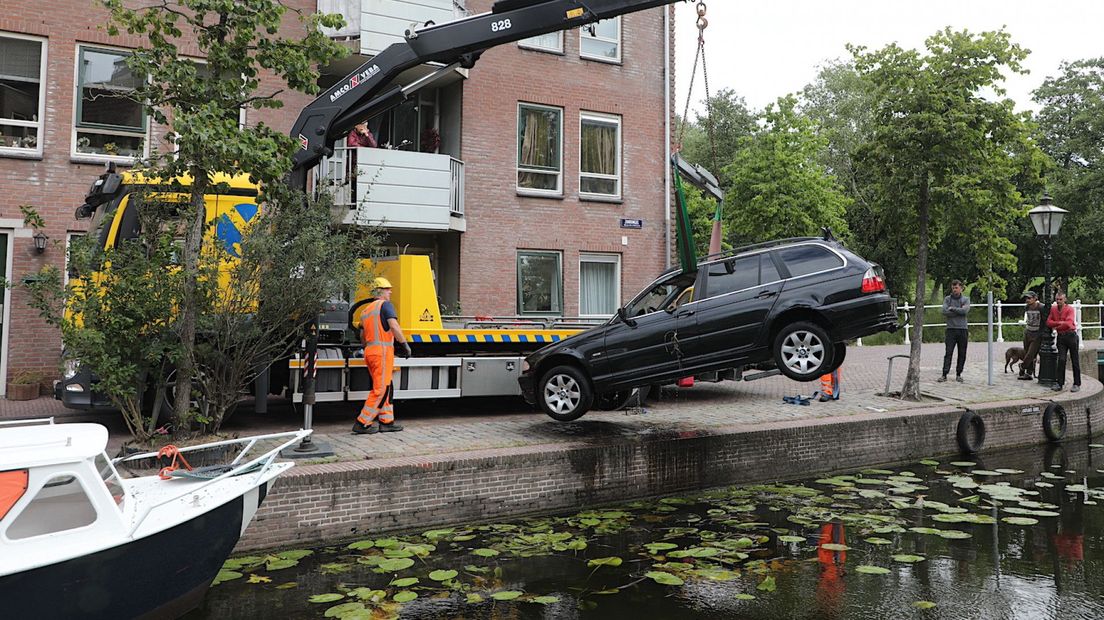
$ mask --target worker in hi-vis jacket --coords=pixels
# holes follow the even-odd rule
[[[380,277],[375,280],[376,298],[364,307],[360,315],[365,363],[372,380],[371,390],[352,429],[354,434],[372,434],[378,432],[399,432],[404,428],[394,421],[392,376],[394,365],[395,345],[401,347],[403,357],[408,358],[412,355],[399,324],[396,311],[391,301],[392,285],[386,278]]]

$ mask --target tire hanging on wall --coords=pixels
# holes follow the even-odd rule
[[[956,436],[958,445],[961,451],[966,454],[973,454],[979,452],[984,443],[986,432],[985,424],[982,418],[972,411],[967,410],[960,418],[957,427]]]
[[[1067,429],[1067,417],[1062,404],[1051,402],[1044,411],[1042,419],[1042,425],[1044,433],[1049,441],[1054,442],[1058,442],[1063,439]]]

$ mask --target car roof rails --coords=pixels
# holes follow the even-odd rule
[[[788,244],[812,241],[822,241],[826,239],[822,237],[793,237],[742,245],[723,252],[712,254],[702,258],[700,262],[705,262],[732,257],[738,254],[753,250],[760,250]]]

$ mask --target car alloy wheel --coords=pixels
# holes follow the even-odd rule
[[[594,397],[589,382],[583,372],[574,366],[563,365],[553,368],[544,375],[539,385],[540,405],[542,410],[550,416],[559,421],[570,421],[579,418],[589,410],[593,402]]]
[[[835,347],[830,341],[826,332],[819,325],[809,322],[798,322],[782,328],[774,340],[774,356],[776,365],[783,374],[792,379],[800,381],[812,381],[831,371],[835,357]]]
[[[581,391],[575,379],[566,375],[556,375],[545,385],[544,394],[545,401],[549,408],[558,413],[563,414],[571,412],[578,406],[581,395]]]
[[[788,335],[784,341],[782,350],[784,362],[787,367],[804,374],[811,368],[816,368],[822,365],[826,352],[825,344],[810,331],[797,331]]]

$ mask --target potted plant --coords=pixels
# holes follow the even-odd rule
[[[41,373],[32,371],[21,371],[15,373],[11,379],[9,379],[7,386],[7,396],[8,400],[23,401],[30,400],[38,398],[40,390],[40,383],[42,379]]]
[[[118,155],[118,146],[113,142],[108,142],[103,145],[103,149],[106,154],[111,155]]]

